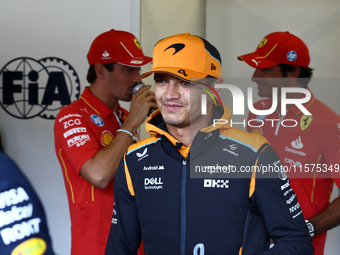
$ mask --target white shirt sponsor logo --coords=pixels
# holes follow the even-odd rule
[[[70,117],[83,117],[79,114],[69,114],[64,116],[58,120],[59,122],[59,123],[64,120]]]
[[[296,212],[295,211],[300,209],[300,206],[298,202],[296,204],[290,208],[289,209],[290,213]]]
[[[145,150],[141,153],[137,152],[136,154],[138,158],[138,161],[142,160],[142,159],[147,157],[148,156],[147,152],[147,148],[145,148]]]
[[[73,119],[63,122],[64,128],[65,129],[66,129],[70,127],[75,125],[79,125],[81,124],[81,120],[79,119]]]
[[[154,166],[147,166],[149,167],[145,166],[143,167],[143,171],[156,170],[164,170],[164,165],[156,165]]]
[[[302,156],[306,156],[306,153],[301,151],[295,150],[291,148],[290,149],[287,145],[285,148],[285,151],[295,154]]]
[[[3,229],[0,233],[4,243],[7,245],[11,243],[11,242],[15,242],[31,235],[36,234],[40,232],[40,228],[39,225],[42,219],[38,218],[34,218],[27,221],[16,224],[12,227],[7,228]]]
[[[289,208],[289,212],[292,213],[297,213],[291,217],[294,218],[295,218],[301,214],[302,214],[302,210],[300,208],[300,204],[297,202],[295,205]]]
[[[278,175],[280,179],[284,181],[287,180],[288,177],[286,172],[287,171],[283,170],[279,172],[278,171]]]
[[[231,150],[236,150],[237,149],[237,145],[235,144],[231,144],[233,145],[227,145],[229,146]]]
[[[283,190],[291,186],[290,185],[289,178],[286,183],[282,185],[281,186],[281,190]]]
[[[211,188],[229,188],[229,184],[228,186],[229,180],[225,180],[209,179],[204,179],[204,187]]]
[[[223,148],[223,151],[225,151],[229,153],[235,155],[233,156],[238,156],[238,153],[235,152],[226,148]]]
[[[163,187],[163,183],[161,179],[161,177],[156,177],[152,178],[145,178],[144,181],[144,185],[145,189],[156,189],[156,190],[164,188]]]
[[[12,226],[4,228],[0,231],[0,235],[2,240],[5,245],[9,245],[11,243],[25,238],[40,232],[39,224],[42,220],[39,218],[30,219],[26,221],[21,221],[24,219],[31,218],[33,214],[33,206],[31,202],[25,205],[18,205],[16,204],[31,200],[23,187],[18,187],[0,193],[0,228],[7,225],[11,225]],[[12,225],[14,222],[19,222],[16,224]],[[10,207],[10,209],[6,208]]]
[[[78,147],[84,145],[86,142],[91,140],[89,136],[90,135],[85,134],[83,135],[79,135],[72,138],[67,141],[68,146],[71,147],[75,145]]]
[[[293,191],[291,187],[289,190],[285,191],[283,195],[286,196],[288,196],[286,195]]]
[[[294,192],[287,201],[286,199],[286,203],[290,205],[294,200],[296,196],[296,195]]]
[[[302,163],[299,161],[295,161],[291,159],[287,158],[284,159],[284,160],[286,163],[298,166],[302,166]]]
[[[82,128],[74,128],[70,130],[69,130],[63,134],[64,136],[64,138],[66,138],[74,134],[79,133],[85,133],[87,132],[85,127],[80,127]]]
[[[0,209],[4,209],[7,206],[16,205],[14,204],[20,203],[24,201],[28,201],[29,200],[29,196],[24,189],[25,188],[19,187],[16,189],[14,188],[0,193]]]
[[[303,142],[302,144],[301,139],[300,135],[297,139],[291,142],[291,146],[296,149],[299,149],[303,148]]]
[[[211,137],[212,135],[212,133],[211,132],[207,133],[207,134],[204,139],[206,140],[207,139]]]

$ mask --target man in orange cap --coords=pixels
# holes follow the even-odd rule
[[[87,76],[90,86],[86,87],[80,99],[61,109],[56,119],[54,128],[55,138],[55,150],[62,169],[67,192],[71,219],[72,246],[71,255],[87,254],[91,255],[98,254],[104,254],[106,242],[109,232],[114,200],[113,192],[113,183],[120,159],[129,146],[136,141],[135,135],[138,128],[145,119],[150,109],[156,107],[154,93],[149,90],[151,85],[142,87],[134,96],[132,90],[136,84],[141,82],[139,71],[141,66],[151,62],[152,58],[144,56],[139,42],[135,36],[128,32],[113,29],[97,36],[91,46],[87,56],[90,65]],[[119,105],[119,100],[131,101],[130,114]]]
[[[247,119],[256,119],[265,124],[257,127],[248,126],[247,131],[261,134],[267,138],[275,151],[279,154],[282,164],[292,171],[287,172],[292,187],[298,197],[310,234],[313,238],[313,243],[316,255],[323,255],[327,231],[340,224],[340,197],[336,198],[331,204],[329,202],[334,182],[340,188],[340,180],[336,174],[339,173],[340,131],[339,127],[340,117],[318,99],[311,93],[311,99],[302,105],[311,113],[311,116],[304,115],[296,105],[288,105],[287,113],[281,113],[281,88],[300,88],[309,89],[307,85],[311,79],[313,69],[309,68],[310,58],[308,47],[300,38],[288,32],[274,32],[264,37],[259,44],[255,52],[239,56],[238,60],[242,60],[255,69],[252,79],[257,85],[259,97],[269,97],[254,104],[254,108],[258,110],[265,110],[271,108],[274,88],[278,89],[278,98],[276,111],[267,116],[259,115],[257,116],[250,112]],[[298,92],[288,94],[291,99],[300,99],[302,94]],[[295,122],[295,127],[285,127],[281,123],[285,121]],[[267,121],[266,119],[275,121]]]
[[[147,121],[146,128],[151,137],[130,146],[119,166],[114,186],[115,202],[110,233],[105,255],[118,255],[136,254],[142,236],[145,254],[179,255],[192,254],[196,255],[211,254],[298,254],[302,255],[313,254],[312,242],[307,230],[299,204],[284,172],[259,175],[251,171],[239,172],[243,169],[251,169],[261,165],[279,168],[281,164],[277,155],[272,149],[264,137],[234,128],[222,120],[230,120],[231,112],[226,106],[217,104],[215,98],[206,98],[206,113],[201,112],[201,98],[216,92],[214,86],[224,81],[221,77],[221,58],[217,49],[205,39],[187,33],[170,36],[159,41],[153,49],[153,69],[142,74],[142,78],[153,74],[155,82],[155,97],[159,109],[151,115]],[[269,236],[273,237],[276,244],[273,249],[269,250]],[[286,203],[288,197],[292,197],[289,204]]]

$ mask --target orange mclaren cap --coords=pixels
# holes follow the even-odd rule
[[[219,78],[221,74],[221,58],[217,49],[205,39],[188,33],[184,33],[167,37],[156,43],[153,52],[153,69],[142,74],[140,78],[144,78],[154,73],[168,73],[186,81],[201,79],[207,77],[208,75],[214,77]]]
[[[243,55],[238,57],[239,60],[243,60],[249,65],[255,68],[263,69],[271,67],[282,63],[284,64],[295,65],[303,67],[308,67],[310,61],[310,57],[308,48],[304,42],[301,39],[287,31],[288,32],[274,32],[264,37],[259,44],[255,52]]]

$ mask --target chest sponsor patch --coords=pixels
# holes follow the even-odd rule
[[[102,132],[101,140],[102,144],[104,147],[110,144],[113,139],[114,135],[113,137],[112,133],[107,130],[106,130]]]
[[[311,116],[302,116],[300,120],[300,127],[302,131],[306,130],[310,125],[313,119],[313,117]]]
[[[146,147],[142,153],[137,152],[136,154],[138,158],[138,162],[139,161],[147,157],[148,157],[147,150],[147,149]]]
[[[86,142],[91,140],[89,136],[90,135],[84,134],[82,135],[75,136],[70,139],[67,141],[68,147],[71,147],[75,145],[78,147],[84,145]]]
[[[100,127],[103,127],[104,126],[104,122],[103,122],[102,118],[94,114],[92,116],[91,114],[91,119],[93,123]]]
[[[222,180],[216,179],[204,179],[204,187],[207,188],[229,188],[229,180],[224,180],[220,179]]]
[[[79,133],[86,133],[87,131],[85,127],[81,127],[77,128],[74,128],[70,130],[69,130],[63,134],[64,138],[66,138],[74,134]]]
[[[156,190],[163,189],[163,182],[161,178],[162,177],[155,177],[151,178],[145,178],[144,181],[144,188],[147,190]]]

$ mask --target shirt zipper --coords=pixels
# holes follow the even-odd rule
[[[280,116],[282,115],[280,113],[276,108],[276,112],[278,113],[280,120],[276,125],[275,134],[276,137],[278,135],[279,129],[281,125],[282,120],[284,119],[285,115]]]
[[[180,253],[181,255],[185,255],[185,249],[186,229],[186,184],[187,166],[187,161],[183,160],[182,163],[182,169],[181,178],[182,176],[181,183],[181,226],[180,245]]]

